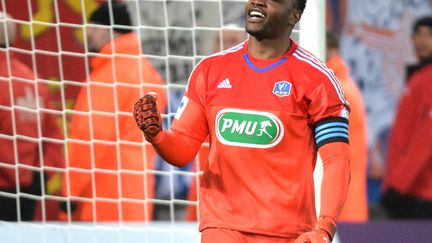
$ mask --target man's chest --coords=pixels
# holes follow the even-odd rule
[[[303,91],[303,87],[301,87],[301,83],[290,70],[281,68],[277,70],[273,70],[260,73],[253,70],[246,66],[240,66],[237,68],[230,67],[224,70],[218,72],[210,73],[207,77],[207,91],[206,100],[207,106],[214,106],[258,110],[267,110],[302,114],[305,110],[305,105]]]

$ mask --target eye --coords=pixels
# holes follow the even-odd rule
[[[282,2],[285,2],[285,0],[272,0],[269,2],[272,2],[280,5],[284,3]]]

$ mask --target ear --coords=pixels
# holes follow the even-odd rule
[[[289,23],[293,26],[299,22],[302,15],[302,11],[295,9],[290,13],[289,18]]]

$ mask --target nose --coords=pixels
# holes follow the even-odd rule
[[[251,3],[256,6],[264,6],[265,4],[265,2],[264,4],[265,0],[251,0]]]

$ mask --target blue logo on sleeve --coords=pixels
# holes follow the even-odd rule
[[[292,85],[290,82],[286,81],[278,81],[280,82],[276,82],[272,93],[279,97],[283,97],[291,95],[290,94]]]

